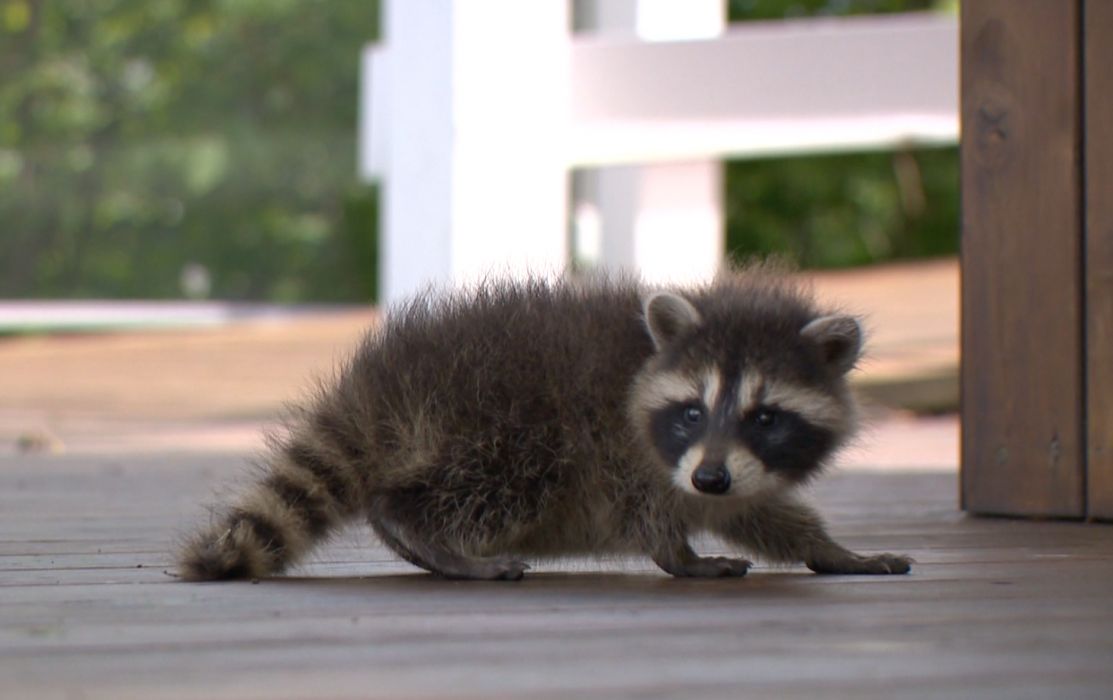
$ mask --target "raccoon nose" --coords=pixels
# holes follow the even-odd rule
[[[692,484],[698,491],[709,494],[723,494],[729,490],[731,483],[730,474],[723,464],[711,465],[704,464],[698,467],[692,474]]]

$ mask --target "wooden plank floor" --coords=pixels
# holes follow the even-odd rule
[[[274,697],[462,698],[975,697],[1028,698],[1113,697],[1113,526],[966,518],[955,511],[956,478],[954,472],[844,472],[830,476],[815,491],[839,538],[856,549],[910,552],[919,562],[911,576],[889,578],[816,577],[801,569],[758,569],[742,580],[674,580],[655,571],[647,561],[577,562],[534,570],[520,583],[442,582],[399,563],[355,532],[341,537],[295,577],[251,583],[186,584],[164,575],[171,541],[201,515],[200,504],[243,463],[242,456],[152,455],[0,457],[0,698],[221,698]]]

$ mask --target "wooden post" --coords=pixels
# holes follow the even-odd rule
[[[1080,517],[1085,515],[1082,210],[1080,43],[1080,0],[966,0],[961,7],[963,235],[962,401],[963,405],[962,492],[964,508],[979,513]]]
[[[385,48],[370,52],[365,73],[372,78],[365,115],[380,122],[369,129],[373,139],[364,146],[365,173],[383,174],[382,299],[393,303],[431,282],[469,281],[488,273],[552,273],[562,270],[567,260],[567,188],[565,142],[567,111],[568,47],[568,0],[390,0],[384,3]]]
[[[687,160],[682,162],[630,164],[574,172],[575,245],[577,253],[605,269],[632,271],[655,283],[705,281],[714,275],[722,261],[725,247],[721,200],[722,166],[719,160]],[[724,0],[690,0],[684,3],[655,0],[598,0],[581,5],[583,28],[610,34],[636,33],[641,39],[655,41],[705,39],[719,35],[726,25]],[[590,216],[584,221],[585,208]],[[584,238],[592,242],[585,247]]]
[[[1113,519],[1113,71],[1113,3],[1106,0],[1085,0],[1083,15],[1085,121],[1084,148],[1086,188],[1085,217],[1087,388],[1087,514],[1091,517]]]
[[[963,503],[968,510],[980,513],[1113,519],[1113,196],[1113,74],[1113,4],[1104,0],[968,0],[962,5],[963,235]]]

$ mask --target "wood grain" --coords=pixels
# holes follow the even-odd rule
[[[1113,519],[1113,69],[1113,3],[1101,0],[1086,0],[1084,30],[1086,219],[1086,307],[1088,438],[1087,514],[1091,517]]]
[[[975,513],[1081,517],[1085,514],[1082,369],[1080,160],[1079,139],[1079,3],[1038,0],[971,0],[961,4],[962,90],[962,286],[962,399],[963,413],[962,490],[964,508]]]
[[[863,551],[908,551],[918,562],[911,576],[887,578],[819,577],[802,570],[759,567],[743,580],[678,580],[662,575],[646,558],[541,563],[520,583],[447,582],[418,572],[375,545],[362,528],[343,535],[290,577],[226,584],[186,584],[164,574],[173,538],[205,514],[198,504],[243,468],[244,457],[150,455],[146,457],[0,457],[0,697],[23,698],[521,698],[674,698],[1102,697],[1113,684],[1113,598],[1113,527],[964,517],[954,509],[954,472],[842,472],[818,484],[816,495],[837,539]],[[723,551],[715,542],[704,542],[703,552]]]

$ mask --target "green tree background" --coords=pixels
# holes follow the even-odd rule
[[[183,277],[193,277],[193,293],[221,298],[281,301],[367,301],[375,295],[377,197],[373,188],[357,183],[355,173],[359,48],[377,34],[378,2],[365,0],[0,0],[0,297],[177,298],[183,296]],[[728,250],[739,257],[780,251],[809,266],[836,266],[953,252],[957,244],[957,158],[954,148],[727,163]],[[924,0],[730,0],[731,20],[924,9],[949,4]]]
[[[0,297],[181,297],[183,268],[202,266],[211,275],[211,296],[236,299],[331,300],[369,299],[374,288],[374,199],[355,183],[358,52],[375,30],[376,7],[366,0],[0,0],[0,189]]]
[[[739,259],[772,254],[787,256],[801,266],[812,268],[846,267],[894,260],[954,254],[958,249],[959,193],[957,147],[733,161],[726,163],[725,183],[726,233],[728,253]],[[731,21],[764,20],[792,17],[921,11],[957,11],[957,0],[729,0]]]

